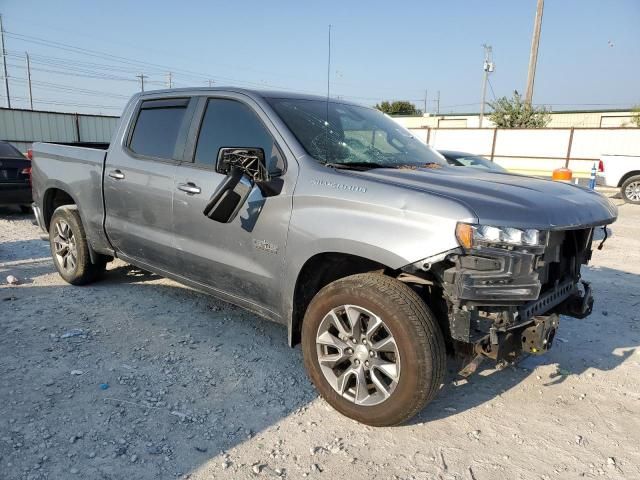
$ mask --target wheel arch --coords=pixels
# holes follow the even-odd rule
[[[306,260],[299,272],[296,279],[293,294],[291,313],[288,325],[288,331],[289,343],[292,347],[300,343],[302,322],[308,306],[315,295],[325,286],[341,278],[360,273],[373,272],[377,271],[392,276],[396,274],[396,270],[378,261],[350,253],[328,251],[315,254]]]
[[[48,233],[51,220],[56,209],[62,206],[74,206],[77,210],[82,224],[85,225],[84,219],[79,204],[72,194],[69,193],[70,189],[62,184],[55,184],[48,187],[44,192],[42,198],[42,207],[43,223]],[[91,263],[96,264],[100,262],[100,254],[96,252],[87,236],[87,244],[90,257]]]
[[[54,212],[58,207],[66,205],[78,205],[78,203],[74,197],[69,193],[69,189],[57,184],[47,188],[44,193],[42,199],[42,212],[44,225],[48,232],[50,226],[50,222]]]
[[[634,170],[629,172],[628,172],[623,175],[618,183],[618,187],[622,187],[623,184],[630,178],[636,176],[640,176],[640,170]]]

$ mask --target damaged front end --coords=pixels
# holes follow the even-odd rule
[[[473,373],[483,358],[490,358],[502,364],[512,362],[523,353],[542,354],[552,346],[561,315],[583,319],[591,313],[593,305],[592,291],[589,283],[581,279],[581,266],[587,264],[591,257],[594,228],[554,230],[542,232],[511,229],[498,229],[481,231],[477,234],[469,228],[458,235],[461,248],[413,265],[415,274],[420,271],[432,278],[441,287],[444,300],[449,333],[456,350],[476,357],[461,373],[465,376]]]

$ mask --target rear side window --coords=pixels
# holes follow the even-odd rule
[[[283,168],[283,161],[274,139],[262,122],[250,107],[238,101],[225,99],[209,99],[196,146],[195,159],[195,164],[215,166],[220,148],[229,147],[263,148],[268,169]]]
[[[0,157],[11,158],[25,158],[15,147],[8,143],[0,142]]]
[[[154,100],[143,102],[140,109],[130,141],[129,148],[137,154],[166,159],[173,159],[175,152],[178,136],[187,110],[188,99]]]

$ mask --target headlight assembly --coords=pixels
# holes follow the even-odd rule
[[[546,232],[534,229],[523,229],[508,227],[498,227],[486,225],[475,225],[462,223],[458,223],[456,227],[456,237],[461,246],[468,249],[482,245],[533,247],[543,247],[546,243]]]

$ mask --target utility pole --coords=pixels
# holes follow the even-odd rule
[[[141,74],[136,76],[136,78],[139,78],[141,83],[141,91],[144,92],[144,79],[148,77],[142,73]]]
[[[167,80],[168,88],[171,89],[172,87],[172,73],[170,72],[168,72],[167,76]]]
[[[426,89],[425,88],[424,106],[423,116],[427,114],[427,108],[428,102],[427,104],[428,94],[428,90]]]
[[[544,0],[537,0],[537,7],[534,26],[528,70],[527,86],[525,96],[525,103],[530,105],[532,101],[537,61],[542,19],[543,16]]]
[[[210,80],[212,79],[208,80],[208,86],[211,88],[215,82],[213,81],[215,80]]]
[[[2,51],[3,65],[3,73],[5,85],[5,91],[7,99],[7,104],[8,108],[11,108],[11,104],[9,90],[8,74],[7,70],[5,45],[4,38],[4,32],[2,22],[2,15],[0,15],[0,46]]]
[[[327,122],[328,120],[328,111],[329,107],[328,104],[330,96],[330,80],[331,58],[331,30],[332,26],[330,23],[328,26],[328,47],[327,70]]]
[[[32,92],[31,75],[30,64],[30,60],[28,52],[25,52],[26,60],[27,73],[28,85],[29,101],[30,105],[30,109],[33,110],[33,99]]]
[[[437,91],[436,108],[436,115],[439,115],[440,107],[440,91]]]
[[[492,47],[489,45],[483,44],[485,54],[483,68],[484,72],[483,76],[482,89],[482,94],[480,107],[479,124],[479,128],[483,128],[483,123],[485,107],[486,89],[488,78],[489,73],[493,72],[495,67],[492,58]]]

